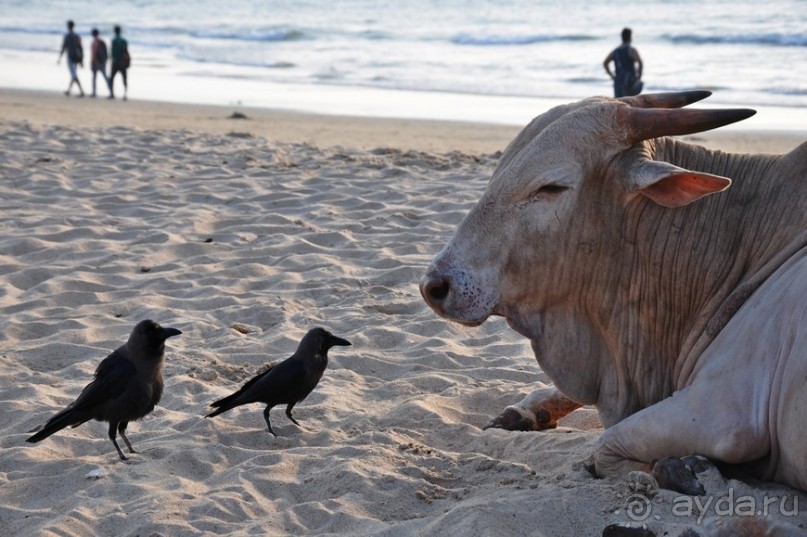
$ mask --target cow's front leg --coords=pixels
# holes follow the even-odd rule
[[[509,406],[496,418],[486,424],[482,429],[497,428],[512,430],[527,431],[532,430],[536,431],[555,428],[559,419],[583,405],[569,399],[554,387],[539,388],[517,404]]]
[[[594,456],[596,473],[601,476],[624,475],[636,470],[654,473],[663,487],[691,494],[702,494],[702,489],[695,475],[698,471],[686,457],[696,455],[732,464],[755,460],[767,454],[768,444],[763,425],[754,423],[749,400],[755,399],[741,390],[721,390],[717,384],[702,383],[688,388],[617,423],[603,432]],[[722,393],[722,398],[713,395]]]

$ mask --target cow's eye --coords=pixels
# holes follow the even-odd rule
[[[533,199],[541,199],[548,200],[552,199],[563,192],[569,188],[561,185],[547,184],[534,191],[531,197]]]

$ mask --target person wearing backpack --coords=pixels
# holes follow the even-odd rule
[[[128,43],[125,39],[121,37],[121,27],[117,25],[114,28],[115,37],[111,43],[111,55],[112,65],[109,83],[110,93],[109,99],[114,99],[114,82],[115,76],[119,71],[122,76],[124,87],[124,93],[123,100],[127,100],[128,85],[127,82],[127,70],[130,65],[130,58],[128,50]]]
[[[614,80],[614,96],[619,97],[637,95],[641,92],[644,84],[641,80],[643,67],[643,63],[637,50],[631,46],[632,32],[631,28],[624,28],[621,35],[622,44],[611,52],[604,60],[603,65],[609,76]],[[615,73],[612,73],[609,63],[613,61],[615,66]]]
[[[64,35],[63,44],[57,61],[57,65],[61,60],[62,56],[67,52],[67,63],[71,78],[69,85],[65,93],[66,97],[70,95],[73,84],[77,85],[80,92],[79,97],[84,97],[84,91],[78,78],[77,67],[83,67],[83,51],[80,36],[74,32],[74,22],[68,19],[67,24],[68,32]]]
[[[106,65],[108,58],[108,52],[106,44],[99,36],[99,31],[94,27],[91,32],[93,39],[91,47],[92,90],[91,97],[96,97],[96,77],[100,73],[108,89],[110,85],[110,81],[106,73]]]

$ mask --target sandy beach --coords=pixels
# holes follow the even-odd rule
[[[538,433],[480,429],[489,419],[549,379],[539,370],[528,343],[496,318],[473,330],[439,319],[422,301],[417,286],[425,268],[484,189],[501,151],[520,129],[513,126],[314,115],[265,109],[68,98],[56,93],[0,90],[0,433],[0,535],[90,536],[315,535],[599,536],[610,523],[643,522],[659,535],[673,536],[714,516],[718,499],[748,497],[759,503],[777,497],[766,509],[771,518],[806,527],[807,495],[785,487],[709,475],[705,485],[713,503],[702,511],[671,491],[659,491],[641,513],[630,509],[633,485],[621,479],[594,479],[584,467],[601,431],[593,409],[583,408],[565,419],[556,430]],[[165,394],[153,413],[129,427],[128,437],[139,451],[126,464],[118,459],[103,423],[93,422],[62,431],[35,446],[25,442],[29,432],[77,397],[101,359],[124,342],[136,322],[149,318],[184,332],[166,343]],[[214,419],[203,419],[211,402],[232,392],[267,363],[289,357],[307,329],[321,325],[354,345],[331,350],[329,367],[315,392],[293,410],[301,428],[288,421],[279,406],[272,413],[277,438],[267,433],[260,404],[241,407]],[[727,151],[783,153],[807,139],[807,132],[730,130],[685,137],[691,141]]]

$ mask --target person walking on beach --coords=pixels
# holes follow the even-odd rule
[[[77,67],[83,67],[83,50],[80,36],[74,32],[74,22],[71,20],[67,20],[67,32],[64,37],[62,47],[57,60],[57,64],[59,64],[63,55],[67,52],[67,64],[71,78],[69,85],[65,93],[66,97],[70,95],[73,84],[77,85],[80,92],[79,97],[84,97],[84,91],[78,78]]]
[[[108,52],[106,44],[99,36],[99,31],[94,27],[91,32],[93,39],[91,46],[92,91],[91,97],[96,97],[96,77],[100,73],[108,89],[110,86],[110,81],[106,73],[106,65],[108,58]]]
[[[643,63],[637,50],[631,46],[632,32],[631,28],[624,28],[621,34],[622,44],[611,52],[604,60],[603,65],[606,71],[614,83],[614,97],[637,95],[641,92],[643,85],[641,80],[643,68]],[[614,61],[615,72],[611,71],[609,64]]]
[[[109,82],[110,94],[109,98],[114,100],[114,82],[115,76],[119,71],[122,76],[124,88],[124,93],[123,100],[127,100],[128,87],[127,76],[127,70],[130,65],[130,58],[128,50],[128,43],[125,39],[121,37],[121,27],[117,24],[114,28],[115,37],[111,43],[111,56],[112,64]]]

